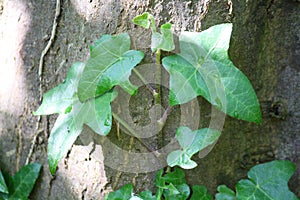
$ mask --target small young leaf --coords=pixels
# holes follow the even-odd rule
[[[173,34],[171,30],[171,26],[173,26],[169,23],[165,23],[167,24],[163,24],[160,28],[161,34],[157,32],[152,33],[151,44],[151,48],[153,53],[154,52],[158,49],[160,49],[166,51],[171,51],[175,49],[175,47],[173,39]]]
[[[123,186],[119,189],[117,191],[111,192],[106,196],[105,195],[105,200],[128,200],[132,197],[133,191],[133,185],[131,184],[127,184]]]
[[[221,134],[219,131],[206,128],[197,130],[196,131],[192,131],[187,127],[179,127],[176,132],[176,138],[182,148],[182,150],[177,150],[172,152],[168,155],[167,160],[168,165],[172,167],[176,165],[177,165],[185,169],[190,169],[195,167],[198,165],[193,161],[191,159],[191,157],[196,153],[200,151],[206,147],[212,144],[218,139]]]
[[[236,198],[235,192],[229,188],[225,185],[220,185],[220,187],[219,185],[217,189],[218,193],[216,195],[216,200],[235,200]]]
[[[64,113],[68,113],[73,102],[73,97],[77,90],[77,87],[79,79],[84,67],[84,63],[80,63],[78,62],[73,64],[68,73],[66,79],[63,83],[52,89],[43,95],[43,101],[41,105],[35,113],[34,111],[34,115],[47,115],[56,113],[60,114]]]
[[[150,18],[153,18],[153,16],[147,12],[145,12],[142,14],[137,16],[133,19],[133,23],[144,28],[148,29],[150,27],[151,21],[150,23]]]
[[[232,28],[232,24],[220,24],[212,27],[200,33],[192,32],[185,32],[180,35],[180,54],[166,57],[161,62],[170,75],[170,90],[169,101],[171,105],[183,104],[191,100],[199,95],[202,96],[218,109],[233,117],[252,122],[261,123],[261,113],[258,101],[255,92],[252,87],[250,82],[244,74],[232,64],[229,58],[228,53],[229,44]]]
[[[129,77],[133,68],[143,59],[144,55],[141,51],[130,50],[130,38],[127,33],[123,33],[115,36],[109,36],[105,35],[103,40],[103,38],[97,41],[96,46],[91,47],[90,59],[88,60],[78,84],[78,96],[80,101],[84,102],[89,99],[99,96],[112,89],[116,85],[120,85],[124,89],[131,95],[135,93],[136,87],[132,85],[129,81]]]
[[[213,199],[211,194],[208,194],[207,191],[206,187],[198,185],[196,185],[192,187],[192,192],[193,190],[192,197],[191,196],[190,200],[211,200]]]
[[[36,163],[34,163],[22,167],[12,178],[13,180],[13,190],[9,195],[9,199],[27,199],[32,190],[37,179],[38,178],[41,167],[41,165]]]
[[[288,161],[273,161],[268,163],[262,164],[255,166],[248,171],[248,176],[249,180],[242,180],[238,182],[236,186],[237,200],[250,199],[248,200],[262,199],[283,200],[281,199],[288,200],[295,200],[299,199],[290,191],[287,184],[289,180],[293,174],[295,170],[295,165]]]
[[[0,192],[8,194],[8,190],[7,186],[5,182],[5,180],[3,176],[1,170],[0,173]]]

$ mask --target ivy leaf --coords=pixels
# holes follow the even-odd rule
[[[225,185],[220,185],[220,187],[219,185],[217,189],[218,193],[216,195],[216,200],[235,200],[236,198],[235,192],[229,188]]]
[[[220,24],[212,27],[200,33],[192,32],[185,32],[180,35],[180,54],[166,57],[161,62],[170,75],[170,90],[169,101],[171,105],[183,104],[198,96],[202,96],[218,109],[233,117],[252,122],[261,123],[261,113],[258,101],[255,92],[252,87],[250,82],[244,74],[232,64],[229,58],[228,53],[229,44],[232,28],[232,24]]]
[[[123,186],[119,189],[113,192],[110,192],[107,196],[106,195],[104,199],[107,200],[129,200],[131,197],[133,193],[133,185],[131,184],[127,184]]]
[[[170,184],[166,187],[168,187],[168,189],[165,189],[163,194],[165,198],[165,200],[185,200],[189,197],[190,193],[190,189],[188,185],[184,183],[183,184],[177,185]]]
[[[247,199],[252,200],[259,199],[282,200],[282,199],[289,200],[297,200],[298,198],[289,190],[288,186],[288,182],[295,170],[295,165],[291,162],[281,160],[283,161],[274,161],[267,163],[258,165],[251,168],[247,175],[249,179],[245,179],[238,182],[236,186],[237,199]]]
[[[187,182],[185,180],[185,175],[183,171],[180,169],[176,167],[173,172],[168,172],[168,173],[163,176],[165,177],[163,177],[166,182],[171,183],[175,185],[179,185]]]
[[[152,35],[151,42],[151,46],[152,52],[154,52],[158,49],[160,49],[166,51],[171,51],[175,49],[175,47],[173,39],[173,34],[171,30],[171,28],[172,24],[168,23],[164,24],[160,27],[161,34],[157,32],[153,32]]]
[[[192,187],[192,192],[193,190],[192,196],[190,200],[211,200],[213,199],[211,194],[208,194],[207,191],[206,187],[198,185],[196,185]]]
[[[130,38],[127,33],[123,33],[115,36],[106,35],[96,42],[96,46],[91,47],[90,59],[88,60],[78,84],[78,96],[80,101],[84,102],[89,99],[94,98],[105,93],[113,88],[114,86],[119,85],[126,91],[131,95],[136,92],[136,87],[132,85],[129,81],[129,77],[133,68],[139,63],[140,63],[144,56],[143,52],[140,51],[130,50]]]
[[[73,64],[71,68],[69,70],[66,79],[63,83],[52,89],[43,95],[43,101],[41,105],[35,113],[34,111],[34,115],[47,115],[57,113],[61,114],[63,113],[67,113],[70,111],[69,109],[73,102],[73,98],[74,94],[77,91],[77,87],[80,75],[82,72],[84,67],[84,63],[80,63],[78,62]]]
[[[1,170],[0,172],[0,192],[7,194],[8,194],[8,190],[7,185],[6,186],[5,180],[3,176]]]
[[[149,29],[151,25],[151,29],[154,31],[156,30],[155,23],[155,21],[153,15],[149,14],[148,12],[144,12],[143,14],[137,16],[133,19],[133,23],[144,28]]]
[[[114,92],[109,92],[95,99],[92,99],[84,103],[82,103],[76,98],[73,103],[72,112],[65,114],[60,114],[55,123],[53,128],[52,128],[48,142],[48,160],[51,174],[55,174],[56,169],[58,162],[68,151],[72,146],[75,141],[81,132],[84,124],[88,125],[92,130],[101,135],[106,135],[110,132],[112,121],[112,116],[110,103],[116,95]]]
[[[182,126],[177,129],[176,134],[176,138],[181,146],[182,150],[177,150],[172,152],[168,155],[167,160],[168,165],[172,167],[176,165],[177,165],[185,169],[190,169],[196,167],[197,165],[193,160],[192,162],[191,157],[196,153],[200,151],[206,147],[212,144],[218,139],[221,134],[219,131],[207,128],[201,129],[194,131],[192,131],[187,127]]]
[[[153,194],[152,196],[152,192],[148,190],[146,191],[144,191],[139,194],[140,198],[144,200],[156,200],[156,198]]]
[[[13,186],[13,188],[10,194],[9,195],[9,199],[27,199],[32,190],[37,179],[38,178],[41,167],[41,165],[36,163],[34,163],[22,167],[12,178]]]

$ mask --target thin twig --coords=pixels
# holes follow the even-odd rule
[[[43,70],[44,58],[45,56],[48,52],[54,41],[55,37],[58,20],[61,10],[61,0],[56,0],[56,5],[55,14],[52,27],[51,35],[49,40],[46,46],[42,52],[40,58],[39,66],[38,70],[39,84],[39,91],[40,95],[39,99],[41,103],[42,100],[43,94],[43,88],[42,90],[43,84]],[[30,149],[28,155],[26,159],[26,164],[29,164],[36,142],[38,135],[44,130],[40,130],[40,128],[41,116],[38,116],[35,132],[34,136],[32,140]]]

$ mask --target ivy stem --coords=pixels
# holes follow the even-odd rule
[[[155,98],[156,93],[157,93],[153,87],[148,83],[147,82],[144,78],[139,72],[137,69],[133,68],[133,70],[134,72],[143,83],[145,86],[146,84],[147,89],[151,92],[154,98]]]
[[[112,113],[112,116],[121,124],[135,137],[136,137],[139,142],[150,152],[157,158],[159,157],[159,153],[155,150],[151,148],[145,143],[141,139],[129,125],[119,117],[116,113]]]

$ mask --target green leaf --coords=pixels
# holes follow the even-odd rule
[[[170,184],[166,187],[169,189],[165,189],[163,194],[165,198],[165,200],[185,200],[189,197],[190,193],[190,189],[188,185],[184,183],[183,184],[177,185]]]
[[[129,200],[131,197],[133,193],[133,185],[131,184],[127,184],[123,186],[118,190],[113,192],[110,192],[105,198],[105,200]]]
[[[163,177],[166,182],[171,183],[175,185],[179,185],[187,182],[185,180],[185,175],[183,171],[180,169],[176,167],[172,173],[172,171],[167,173],[167,174],[163,175],[165,176]]]
[[[235,200],[236,198],[235,192],[229,188],[225,185],[220,185],[220,187],[219,185],[217,189],[218,193],[216,195],[216,200]]]
[[[168,165],[172,167],[176,165],[177,165],[185,169],[190,169],[195,167],[198,165],[193,161],[191,159],[191,157],[196,153],[200,151],[206,147],[212,144],[218,139],[221,134],[219,131],[211,129],[206,128],[197,130],[196,131],[192,131],[187,127],[182,126],[177,129],[176,134],[176,138],[182,148],[182,150],[177,150],[172,152],[168,155],[167,160]]]
[[[126,91],[131,95],[135,93],[136,87],[132,85],[129,81],[129,77],[133,68],[143,59],[144,55],[141,51],[130,50],[130,39],[128,33],[124,33],[115,36],[111,36],[105,35],[104,37],[97,41],[96,46],[90,48],[91,50],[91,55],[84,69],[78,85],[78,96],[80,101],[84,102],[89,99],[99,96],[112,89],[114,86],[119,85]]]
[[[43,95],[43,101],[41,105],[35,113],[34,111],[34,115],[47,115],[55,113],[60,113],[58,114],[66,113],[70,112],[70,109],[73,102],[73,97],[77,90],[77,87],[79,79],[84,67],[84,63],[80,63],[78,62],[73,64],[68,73],[66,79],[63,83],[52,89]]]
[[[9,195],[9,199],[27,199],[32,190],[37,179],[38,178],[41,167],[41,165],[36,163],[34,163],[22,167],[12,178],[13,182],[13,187],[14,187],[12,191]]]
[[[172,24],[168,23],[164,24],[160,27],[161,34],[157,32],[154,32],[152,35],[151,42],[151,46],[152,52],[154,52],[158,49],[160,49],[166,51],[171,51],[175,49],[175,47],[173,39],[173,34],[171,30],[171,28]]]
[[[190,200],[211,200],[213,199],[211,194],[208,194],[207,191],[206,187],[198,185],[196,185],[192,187],[192,192],[193,190],[192,196]]]
[[[137,16],[133,19],[133,23],[147,29],[149,29],[150,25],[151,25],[151,21],[150,21],[153,16],[147,12],[145,12],[142,14]]]
[[[183,104],[198,96],[202,96],[218,109],[233,117],[252,122],[261,123],[261,113],[258,101],[255,92],[252,87],[250,82],[244,74],[232,64],[229,58],[228,53],[229,44],[232,28],[232,24],[220,24],[212,27],[200,33],[192,32],[185,32],[180,35],[180,54],[166,57],[161,62],[170,75],[170,90],[169,101],[171,105]]]
[[[88,125],[92,129],[97,133],[101,135],[107,135],[110,131],[112,122],[112,118],[110,102],[114,99],[116,93],[109,92],[95,99],[92,99],[81,104],[77,98],[74,99],[72,112],[65,114],[60,114],[55,123],[53,128],[52,128],[48,142],[48,160],[51,174],[54,176],[58,162],[68,151],[72,146],[78,136],[81,132],[84,124]]]
[[[8,194],[8,190],[7,186],[5,182],[5,180],[3,176],[1,170],[0,173],[0,192]]]
[[[148,190],[146,191],[144,191],[139,194],[140,198],[144,200],[156,200],[156,198],[153,194],[152,196],[152,192]]]
[[[245,199],[252,200],[258,199],[275,200],[297,200],[298,198],[289,190],[288,186],[288,182],[295,170],[295,165],[288,161],[274,161],[267,163],[258,165],[251,168],[248,174],[248,179],[239,181],[236,186],[237,200],[242,199],[241,200]]]

